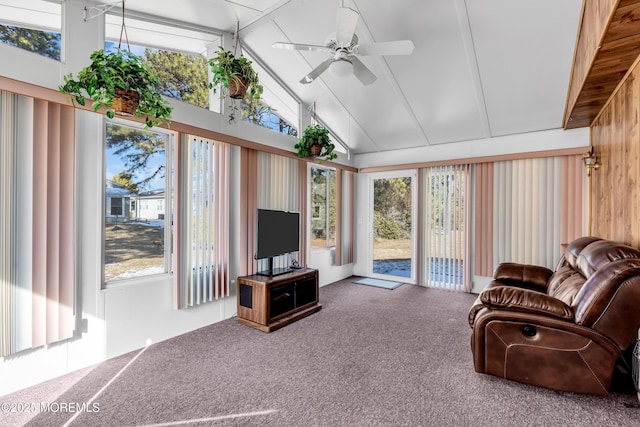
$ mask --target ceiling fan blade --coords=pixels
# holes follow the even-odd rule
[[[324,46],[305,44],[292,43],[280,42],[272,43],[272,47],[277,48],[288,50],[293,50],[316,51],[320,51],[333,52],[329,47]]]
[[[340,46],[346,47],[351,44],[356,27],[359,15],[356,11],[350,8],[342,7],[344,8],[338,8],[337,19],[336,40]]]
[[[328,58],[330,59],[325,60],[308,74],[300,80],[300,83],[305,84],[311,83],[313,81],[330,66],[333,61],[333,58]]]
[[[357,58],[354,56],[350,56],[349,59],[353,66],[353,74],[360,80],[363,85],[369,85],[376,81],[377,77]]]
[[[401,40],[399,41],[393,41],[359,45],[354,48],[354,53],[361,55],[408,55],[412,53],[414,49],[414,43],[410,40]]]

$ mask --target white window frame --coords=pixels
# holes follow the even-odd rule
[[[401,170],[397,171],[373,173],[369,175],[369,183],[368,187],[369,195],[369,220],[370,228],[368,236],[367,273],[371,277],[383,279],[393,279],[401,281],[404,283],[417,283],[417,274],[416,263],[421,261],[417,257],[417,237],[418,204],[417,190],[418,184],[417,170],[412,169],[410,170]],[[405,277],[379,274],[373,272],[373,265],[374,251],[373,246],[374,228],[374,181],[378,179],[397,178],[404,178],[409,176],[411,180],[412,221],[411,228],[411,272],[409,278]]]
[[[139,130],[144,130],[166,135],[168,138],[165,150],[165,192],[164,205],[170,207],[174,206],[173,201],[174,184],[175,180],[173,174],[175,169],[173,165],[173,161],[176,137],[175,133],[164,128],[154,127],[150,129],[145,129],[144,124],[116,118],[110,119],[105,118],[103,122],[103,128],[102,151],[103,160],[102,183],[106,182],[107,176],[106,159],[106,133],[107,125],[111,123],[116,125],[128,127]],[[172,221],[173,213],[170,209],[164,216],[164,272],[155,274],[144,275],[128,278],[105,280],[105,256],[106,258],[105,218],[106,206],[103,205],[101,222],[102,226],[101,263],[101,278],[102,288],[106,289],[116,286],[134,284],[151,277],[166,276],[172,276],[171,270],[173,251],[173,226]],[[102,203],[106,203],[106,194],[103,186]]]

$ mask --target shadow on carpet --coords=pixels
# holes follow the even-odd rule
[[[397,288],[404,284],[400,282],[371,278],[363,278],[353,282],[353,283],[382,288],[392,290]]]

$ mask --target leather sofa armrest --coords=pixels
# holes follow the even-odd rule
[[[476,314],[485,307],[480,298],[480,296],[478,296],[474,302],[472,306],[469,311],[468,318],[468,323],[472,329],[475,321]]]
[[[554,272],[546,267],[540,266],[506,262],[498,265],[494,272],[494,279],[502,284],[540,291],[546,293],[547,287],[547,283]]]
[[[479,297],[482,303],[487,307],[494,309],[509,309],[524,312],[553,316],[569,320],[574,318],[574,312],[572,308],[559,299],[550,296],[539,292],[520,288],[504,286],[500,286],[483,291]]]

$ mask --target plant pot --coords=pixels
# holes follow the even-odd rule
[[[234,99],[242,99],[245,97],[248,85],[247,80],[243,77],[238,77],[230,79],[229,84],[229,96]]]
[[[311,145],[309,149],[311,156],[317,157],[318,156],[319,156],[322,150],[322,146],[321,145],[313,144],[315,145]]]
[[[115,94],[113,100],[112,107],[116,114],[123,116],[133,116],[138,108],[139,102],[139,94],[135,91],[132,90],[126,91],[116,86],[115,90]]]

